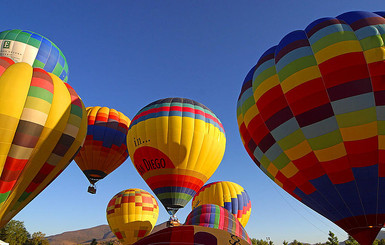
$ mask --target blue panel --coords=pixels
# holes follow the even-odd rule
[[[228,211],[231,211],[231,213],[235,214],[237,213],[239,208],[238,207],[238,202],[237,198],[231,198],[232,208],[232,209]]]
[[[242,191],[241,194],[238,194],[236,199],[237,201],[238,207],[236,212],[237,214],[238,210],[243,210],[243,206],[247,203],[244,202],[244,195],[242,195],[243,193]]]
[[[42,41],[43,37],[35,33],[33,33],[25,31],[26,32],[31,34],[31,38],[33,38],[39,41]]]
[[[305,28],[305,32],[308,33],[312,30],[310,29],[312,29],[319,24],[321,24],[323,22],[335,19],[336,18],[327,17],[325,18],[321,18],[316,20],[311,23]]]
[[[359,189],[360,197],[366,214],[376,214],[377,212],[378,177],[378,165],[373,165],[373,166],[354,168],[352,169],[357,185]]]
[[[347,205],[340,206],[339,208],[342,212],[342,210],[346,210],[344,219],[345,218],[360,215],[364,214],[363,213],[363,208],[362,208],[360,196],[359,196],[357,187],[354,181],[351,181],[351,182],[340,184],[335,185],[339,193],[342,197],[346,204]]]
[[[374,17],[378,17],[377,15],[371,12],[361,11],[352,11],[340,15],[335,18],[339,19],[344,20],[346,23],[351,24],[355,22],[356,21],[367,18]]]
[[[227,210],[232,210],[232,203],[230,202],[224,202],[224,208]]]
[[[39,48],[39,50],[37,54],[36,59],[45,64],[47,61],[50,54],[51,49],[52,45],[51,42],[46,39],[43,39]]]
[[[381,177],[377,180],[379,180],[379,186],[378,191],[379,189],[378,196],[378,213],[382,214],[385,213],[385,177]]]
[[[275,56],[277,56],[277,55],[283,48],[292,43],[299,40],[307,40],[307,37],[304,31],[302,30],[297,30],[288,34],[282,39],[277,47],[275,52]]]
[[[59,57],[59,51],[56,47],[52,46],[50,54],[46,63],[44,67],[44,71],[45,70],[49,72],[52,72],[55,68],[57,64]]]

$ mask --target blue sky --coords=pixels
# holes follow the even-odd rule
[[[2,3],[2,13],[0,17],[3,29],[20,29],[29,30],[42,34],[57,44],[67,58],[70,73],[68,81],[82,98],[86,106],[106,106],[119,110],[132,119],[142,107],[155,100],[168,97],[183,97],[193,99],[209,107],[221,120],[226,131],[227,142],[225,154],[221,164],[209,182],[223,180],[236,182],[247,190],[252,200],[252,214],[246,229],[250,237],[261,239],[268,237],[278,245],[284,240],[289,241],[297,240],[310,243],[325,242],[330,229],[342,240],[347,238],[346,233],[330,222],[303,205],[282,190],[260,171],[247,154],[242,144],[236,119],[236,103],[244,77],[265,50],[278,43],[283,36],[296,29],[304,29],[310,22],[321,17],[334,16],[351,10],[384,11],[383,1],[340,0],[336,1],[284,0],[221,0],[157,0],[118,0],[114,1],[82,0],[52,1],[42,0],[38,1],[9,1]],[[74,162],[45,190],[14,218],[23,221],[29,232],[40,231],[49,235],[107,224],[105,211],[108,202],[116,193],[129,188],[138,188],[151,191],[132,165],[129,159],[97,185],[97,195],[87,193],[88,181]],[[191,202],[177,213],[182,222],[191,210]],[[158,224],[169,219],[165,210],[161,207]]]

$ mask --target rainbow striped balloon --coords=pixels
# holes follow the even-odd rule
[[[250,239],[247,233],[244,228],[235,216],[226,209],[214,204],[204,204],[193,209],[187,217],[184,225],[195,225],[213,228],[224,230],[245,240],[250,243]]]
[[[168,98],[156,101],[148,105],[138,112],[131,122],[127,137],[127,145],[131,159],[137,170],[165,207],[170,214],[175,214],[179,208],[183,208],[211,176],[219,165],[224,153],[226,140],[224,130],[220,121],[213,112],[203,105],[190,99],[176,98]]]
[[[258,166],[276,183],[296,198],[333,222],[349,233],[361,244],[371,244],[385,222],[385,59],[384,51],[385,25],[385,12],[374,13],[357,11],[345,13],[335,18],[323,18],[315,21],[302,30],[294,31],[283,38],[278,45],[271,48],[264,53],[245,79],[237,104],[237,114],[240,133],[246,150]]]
[[[198,192],[194,197],[192,203],[192,209],[194,209],[200,205],[207,204],[215,204],[224,208],[233,214],[239,221],[243,227],[245,227],[250,217],[251,211],[251,201],[247,193],[244,188],[237,184],[233,182],[227,181],[219,181],[204,185]]]

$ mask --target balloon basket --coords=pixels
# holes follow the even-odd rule
[[[96,188],[93,186],[89,186],[88,188],[88,192],[92,194],[96,194]]]

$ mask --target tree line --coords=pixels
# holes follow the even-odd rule
[[[329,231],[329,235],[327,241],[323,243],[321,242],[315,244],[317,245],[339,245],[339,241],[338,239],[333,232]],[[273,241],[268,241],[260,239],[260,240],[253,238],[252,240],[251,238],[252,245],[274,245]],[[353,237],[349,235],[347,240],[345,241],[345,245],[359,245],[359,244]],[[296,240],[293,241],[289,243],[288,241],[283,241],[283,245],[311,245],[307,243],[303,243]],[[385,239],[381,239],[381,240],[376,239],[373,243],[373,245],[385,245]]]
[[[49,241],[45,238],[45,234],[41,232],[35,232],[31,235],[27,230],[24,225],[24,222],[16,220],[11,220],[1,229],[0,230],[0,240],[1,240],[10,244],[11,245],[49,245]]]

